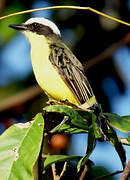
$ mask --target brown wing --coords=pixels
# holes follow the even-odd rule
[[[59,45],[53,44],[49,46],[51,47],[50,61],[55,67],[65,82],[71,90],[80,104],[83,104],[93,96],[94,96],[93,92],[89,83],[85,75],[84,76],[84,71],[82,65],[69,49],[63,44],[57,44]]]

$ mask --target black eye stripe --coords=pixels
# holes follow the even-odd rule
[[[29,30],[33,32],[35,32],[40,35],[40,34],[47,35],[54,33],[53,32],[53,30],[49,27],[42,24],[40,24],[35,22],[31,24],[29,24],[27,25],[28,29]]]
[[[26,24],[26,26],[28,30],[35,33],[39,35],[43,35],[47,37],[51,35],[54,37],[55,36],[57,36],[58,39],[60,36],[54,33],[52,28],[46,25],[41,24],[36,22],[32,22],[34,23]]]
[[[42,25],[38,23],[34,23],[26,25],[28,29],[29,30],[35,32],[39,31],[42,27]]]

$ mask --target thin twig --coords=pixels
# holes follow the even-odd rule
[[[108,177],[116,175],[123,172],[124,171],[116,171],[116,172],[106,175],[98,177],[95,179],[93,180],[99,180],[104,179]]]
[[[1,17],[0,16],[0,20],[13,16],[19,15],[22,14],[29,13],[37,11],[49,10],[54,9],[71,9],[84,10],[88,10],[102,16],[117,22],[125,25],[130,26],[130,23],[125,22],[116,18],[110,16],[106,14],[96,10],[90,7],[86,7],[74,6],[54,6],[50,7],[42,8],[27,10],[25,11],[18,12],[11,14]]]
[[[39,86],[37,85],[36,85],[17,93],[18,94],[13,95],[10,97],[9,97],[2,101],[1,99],[0,106],[0,112],[14,107],[18,105],[22,104],[30,100],[43,93],[43,92]]]
[[[66,170],[67,164],[67,162],[65,162],[61,173],[60,176],[60,178],[63,176]]]
[[[52,165],[51,163],[52,173],[55,180],[56,173],[55,164],[56,163],[53,163]]]
[[[88,170],[87,165],[85,165],[83,170],[80,176],[79,180],[83,180],[87,171]]]
[[[53,175],[54,180],[59,180],[59,176],[57,174],[56,176],[56,171],[55,164],[54,162],[51,166]]]
[[[130,161],[129,159],[128,163],[125,168],[119,180],[127,180],[130,175]]]
[[[62,177],[66,170],[67,164],[67,162],[65,162],[61,173],[59,177],[59,175],[56,175],[56,172],[55,163],[54,163],[51,165],[52,169],[53,176],[54,180],[60,180],[61,176]]]
[[[115,43],[111,45],[103,51],[103,52],[96,56],[91,59],[87,60],[84,64],[83,66],[84,66],[85,71],[91,68],[97,64],[103,61],[108,58],[112,57],[113,53],[119,48],[122,46],[126,45],[126,44],[130,43],[130,33],[129,33],[122,38],[122,39]]]
[[[6,2],[6,0],[1,0],[0,5],[0,15],[1,15],[4,9]]]

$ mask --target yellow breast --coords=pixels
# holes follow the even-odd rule
[[[45,92],[45,93],[53,98],[53,99],[58,100],[66,100],[66,99],[71,103],[77,105],[79,105],[79,103],[69,88],[65,83],[62,78],[54,67],[51,63],[49,59],[50,50],[48,41],[44,36],[35,34],[30,32],[26,32],[26,34],[25,34],[28,38],[30,42],[31,46],[31,56],[32,64],[35,76],[37,81],[40,86]]]

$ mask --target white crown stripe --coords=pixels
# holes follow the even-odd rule
[[[39,18],[31,18],[27,20],[24,24],[31,24],[36,22],[37,23],[42,24],[51,28],[55,34],[57,34],[61,36],[60,32],[57,26],[51,21],[45,18],[41,17]]]

